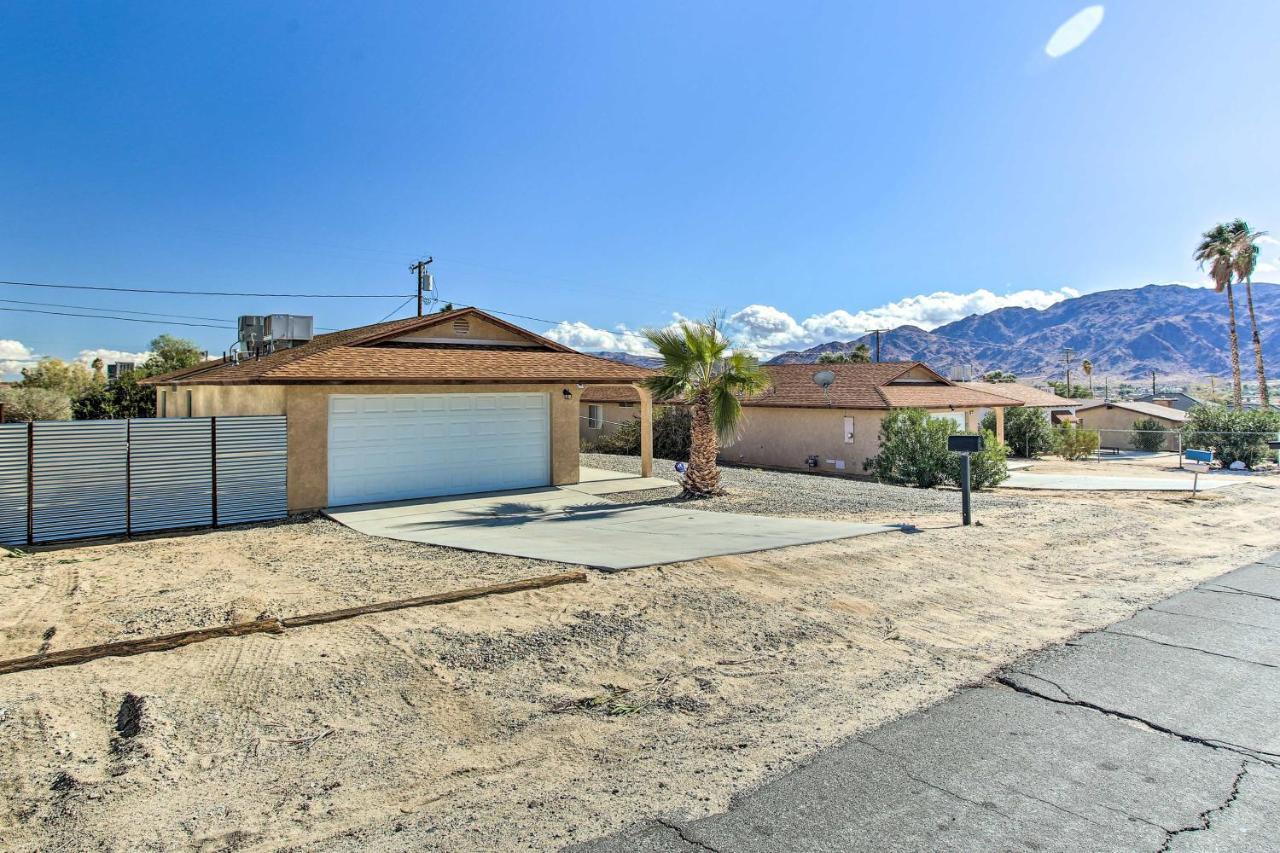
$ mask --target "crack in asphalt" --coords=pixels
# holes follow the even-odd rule
[[[676,833],[679,838],[688,844],[713,853],[723,853],[725,852],[688,836],[684,828],[677,824],[660,817],[657,817],[655,822],[668,829]]]
[[[1248,627],[1268,631],[1276,631],[1280,629],[1272,626],[1267,626],[1218,617],[1199,614],[1182,613],[1177,611],[1165,610],[1155,606],[1149,606],[1146,610],[1158,613],[1183,617],[1217,622],[1223,624]]]
[[[1234,595],[1244,595],[1274,601],[1280,601],[1280,597],[1251,591],[1225,585],[1221,584],[1212,584],[1200,588],[1208,591]]]
[[[1103,714],[1135,722],[1161,733],[1177,738],[1186,742],[1200,745],[1213,749],[1233,752],[1272,766],[1280,767],[1280,763],[1263,757],[1273,755],[1267,752],[1224,741],[1213,740],[1187,734],[1127,712],[1111,709],[1083,700],[1076,699],[1060,685],[1042,676],[1016,670],[1010,670],[1015,674],[1037,679],[1052,685],[1062,693],[1065,699],[1055,698],[1018,683],[1002,673],[995,676],[997,682],[1017,692],[1051,702],[1093,710]]]
[[[1137,639],[1165,647],[1194,651],[1208,655],[1269,668],[1280,668],[1277,664],[1272,664],[1213,651],[1197,647],[1161,641],[1141,635],[1121,631],[1117,631],[1112,628],[1104,628],[1099,633],[1104,633]]]
[[[1242,781],[1247,776],[1249,761],[1243,761],[1233,780],[1227,798],[1220,804],[1200,812],[1197,817],[1198,823],[1173,830],[1166,830],[1167,836],[1157,853],[1168,853],[1175,837],[1187,833],[1204,832],[1211,828],[1214,816],[1227,810],[1238,798]]]
[[[888,757],[897,760],[898,770],[908,778],[946,795],[986,811],[993,811],[1005,818],[1011,817],[998,809],[995,803],[973,800],[936,783],[918,776],[903,766],[899,756],[861,738],[854,738],[855,741]]]

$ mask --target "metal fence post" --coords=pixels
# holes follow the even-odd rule
[[[211,526],[218,527],[218,488],[217,465],[217,417],[213,415],[210,419],[211,451]]]
[[[33,544],[34,540],[34,421],[28,421],[27,432],[27,545]]]

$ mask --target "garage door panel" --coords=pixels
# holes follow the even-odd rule
[[[337,505],[541,486],[550,483],[549,398],[547,394],[494,394],[378,395],[336,395],[329,399],[329,504]]]

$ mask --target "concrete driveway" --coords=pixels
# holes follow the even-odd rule
[[[467,496],[331,508],[324,513],[340,523],[366,534],[415,542],[590,566],[609,571],[821,542],[899,530],[897,526],[698,511],[682,505],[627,504],[611,502],[572,487],[552,487]],[[646,479],[623,477],[609,483],[609,494],[637,487],[625,481]],[[589,489],[600,488],[601,479],[594,479]],[[654,488],[653,484],[640,483],[639,488]]]
[[[1007,480],[999,484],[999,488],[1043,490],[1104,491],[1128,491],[1191,492],[1193,485],[1193,473],[1162,476],[1135,476],[1112,474],[1103,475],[1039,473],[1020,470],[1011,472]],[[1244,482],[1247,479],[1227,474],[1208,474],[1199,476],[1198,490],[1203,491],[1214,490]]]

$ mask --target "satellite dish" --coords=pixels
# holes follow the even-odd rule
[[[825,391],[834,383],[836,376],[834,372],[830,370],[822,370],[813,374],[812,378],[815,383]]]

